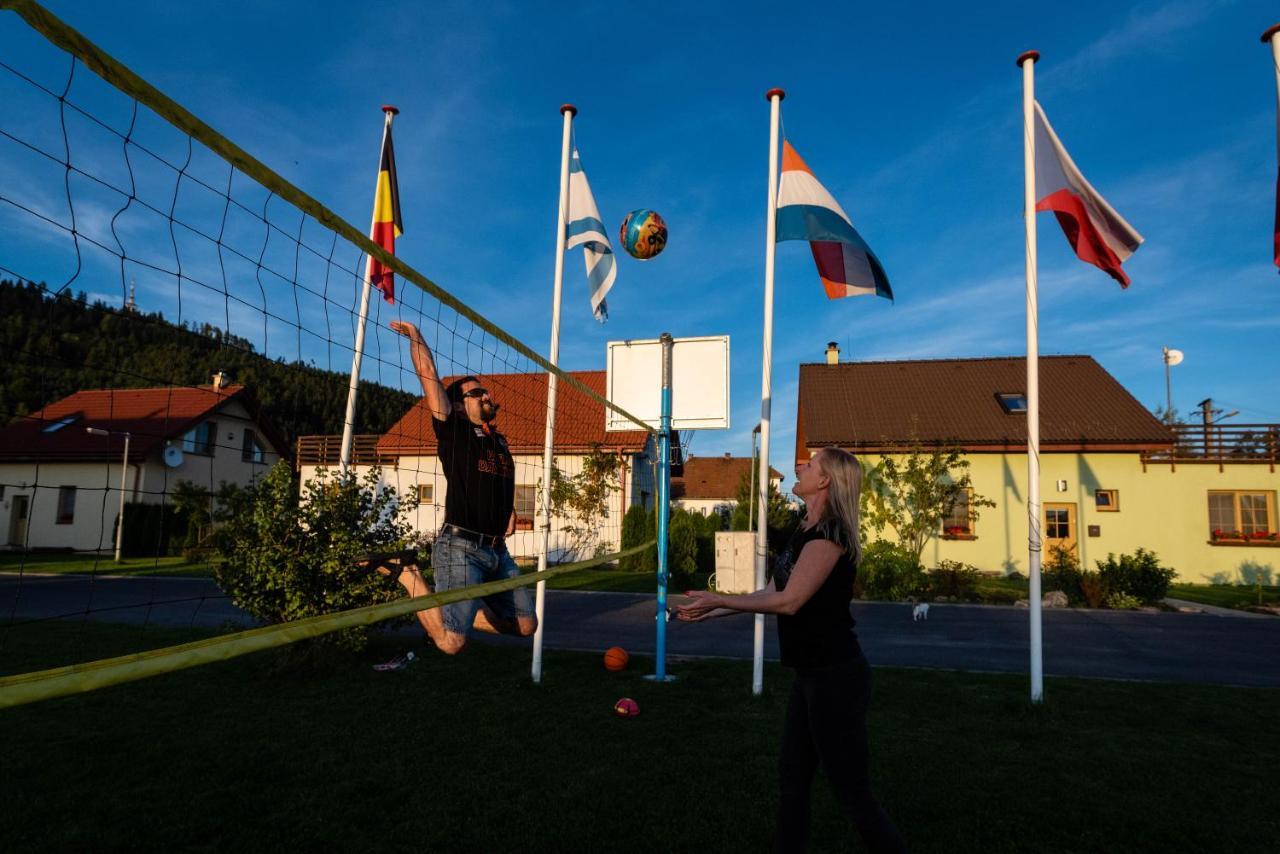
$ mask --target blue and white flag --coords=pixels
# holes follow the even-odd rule
[[[575,147],[570,160],[569,189],[569,202],[566,217],[566,250],[579,246],[583,247],[592,312],[598,321],[605,322],[608,316],[606,297],[616,278],[616,260]]]

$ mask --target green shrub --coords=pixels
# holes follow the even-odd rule
[[[1062,591],[1071,604],[1078,604],[1085,600],[1081,585],[1082,572],[1079,561],[1073,549],[1067,549],[1056,545],[1051,547],[1049,557],[1042,569],[1042,592]]]
[[[1176,574],[1176,570],[1161,565],[1156,554],[1141,547],[1132,555],[1123,554],[1118,557],[1110,553],[1105,561],[1096,561],[1103,584],[1109,593],[1119,593],[1134,597],[1144,604],[1153,604],[1166,596],[1169,586]]]
[[[1022,592],[1004,588],[989,587],[981,588],[977,591],[980,601],[990,604],[996,604],[1011,605],[1027,597]]]
[[[1106,598],[1105,603],[1107,608],[1115,610],[1136,610],[1144,604],[1136,597],[1122,592],[1117,591],[1109,594]]]
[[[123,556],[149,558],[173,554],[181,548],[186,522],[171,507],[164,504],[126,502],[124,510],[124,522],[121,549]],[[117,516],[113,518],[109,541],[114,546]]]
[[[646,510],[642,505],[633,505],[628,509],[623,518],[621,538],[621,548],[625,550],[639,545],[654,538],[656,525],[654,510]],[[638,554],[622,558],[619,562],[619,568],[624,571],[641,572],[656,572],[656,546]]]
[[[924,572],[915,555],[907,549],[895,543],[883,540],[876,540],[864,548],[862,559],[858,566],[855,594],[861,598],[897,601],[921,593],[924,586]]]
[[[233,604],[266,623],[281,623],[388,601],[397,597],[400,589],[375,572],[355,566],[355,558],[364,552],[397,550],[411,537],[407,517],[414,504],[400,502],[394,489],[379,487],[380,472],[374,468],[362,480],[334,475],[327,480],[308,480],[299,491],[288,461],[282,460],[262,479],[234,496],[221,513],[225,520],[214,538],[221,560],[215,571],[216,580]],[[317,646],[334,645],[359,650],[364,644],[367,631],[361,627],[321,637]]]
[[[693,578],[698,569],[698,538],[701,525],[698,518],[701,514],[693,514],[680,509],[671,511],[668,528],[668,562],[669,584],[677,588],[686,588],[692,584]]]
[[[954,599],[970,600],[977,598],[977,587],[981,575],[977,568],[961,562],[950,560],[942,560],[937,567],[929,570],[927,581],[928,596],[935,597],[945,596]]]

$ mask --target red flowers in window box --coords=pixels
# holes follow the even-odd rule
[[[1277,533],[1274,532],[1259,531],[1253,532],[1248,535],[1248,539],[1255,540],[1271,540],[1273,541],[1277,539]]]

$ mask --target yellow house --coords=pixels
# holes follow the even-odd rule
[[[1152,551],[1184,581],[1247,581],[1280,576],[1280,543],[1276,501],[1280,425],[1164,426],[1089,355],[1041,357],[1041,522],[1046,554],[1053,544],[1075,550],[1085,568],[1112,553],[1131,553],[1141,546]],[[926,448],[957,445],[970,463],[973,491],[996,503],[972,515],[967,504],[957,507],[921,556],[926,566],[950,558],[986,571],[1027,572],[1028,554],[1025,358],[948,359],[892,362],[840,362],[834,344],[825,363],[800,365],[796,458],[803,461],[827,445],[848,449],[872,466],[884,455],[900,455],[915,442]]]

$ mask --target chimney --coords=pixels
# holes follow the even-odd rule
[[[837,343],[833,341],[829,342],[828,343],[826,351],[826,361],[828,365],[834,365],[839,363],[839,355],[840,351]]]
[[[223,390],[229,383],[229,377],[224,371],[217,371],[212,376],[212,386],[215,391]]]

